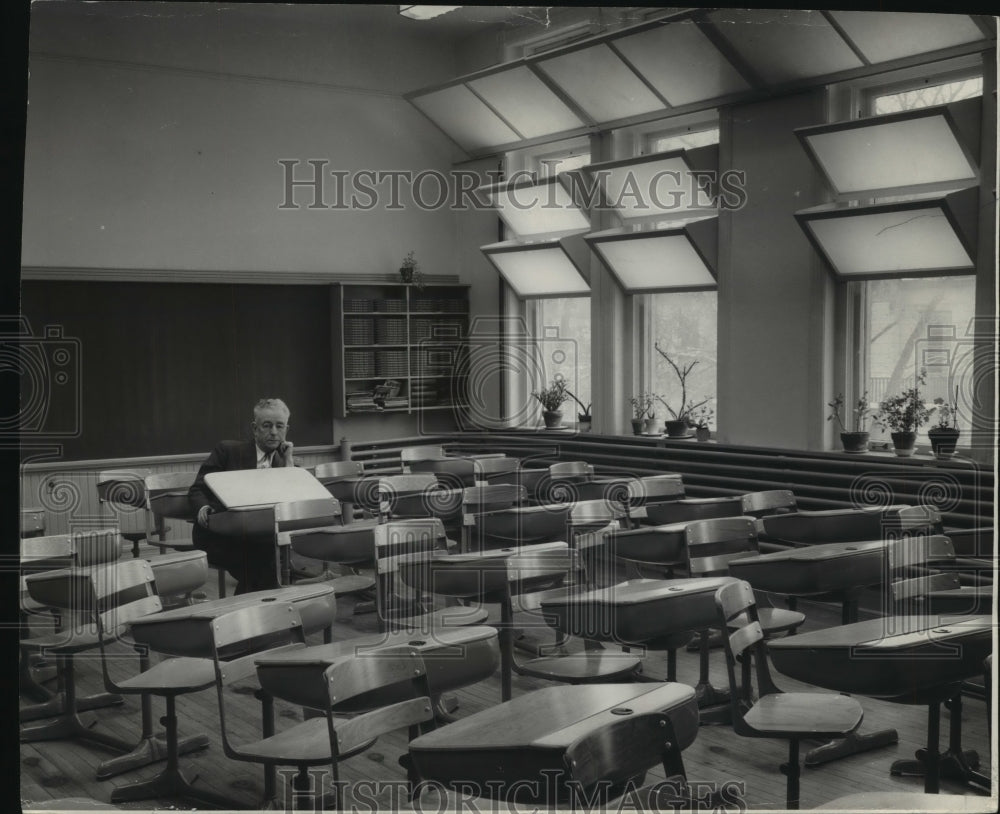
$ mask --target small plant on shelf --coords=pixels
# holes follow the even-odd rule
[[[584,405],[580,399],[571,391],[566,388],[565,393],[577,404],[580,409],[578,416],[579,427],[580,431],[589,431],[592,423],[592,416],[591,412],[592,402]]]
[[[399,272],[403,283],[408,285],[413,284],[419,289],[423,289],[423,274],[415,257],[415,252],[412,250],[407,253],[402,262]]]
[[[951,458],[954,453],[960,433],[957,408],[958,400],[958,390],[956,387],[953,402],[947,402],[941,397],[935,398],[933,402],[935,406],[931,408],[931,412],[936,413],[936,423],[927,431],[932,448],[932,451],[936,458],[944,460]]]
[[[714,418],[714,409],[706,404],[699,407],[691,413],[691,420],[695,429],[696,438],[700,441],[706,441],[710,439],[711,435],[711,424]]]
[[[926,379],[926,371],[922,370],[915,377],[914,386],[904,390],[899,394],[887,398],[880,402],[874,423],[890,431],[896,455],[902,457],[910,457],[914,450],[917,430],[928,420],[932,410],[927,407],[920,390]]]
[[[672,418],[666,422],[666,429],[669,437],[683,437],[687,435],[688,429],[692,424],[691,418],[694,411],[707,403],[711,397],[703,397],[700,401],[688,400],[687,381],[698,360],[693,361],[686,365],[679,364],[659,346],[658,342],[653,345],[657,352],[671,367],[678,379],[681,387],[680,403],[676,410],[665,400],[659,396],[655,396],[667,409]]]
[[[532,391],[531,395],[541,404],[543,411],[543,417],[546,428],[553,429],[561,427],[562,417],[561,407],[570,397],[566,388],[566,380],[560,375],[556,375],[548,387],[543,387],[536,391]]]
[[[651,422],[656,418],[653,410],[654,394],[647,392],[643,392],[638,395],[629,398],[629,402],[632,408],[632,417],[631,422],[634,435],[639,435],[643,434],[644,424],[647,420]]]
[[[866,390],[858,400],[852,412],[850,423],[852,428],[848,429],[844,422],[842,413],[845,405],[843,393],[839,393],[828,405],[831,409],[831,414],[827,417],[827,421],[836,421],[840,429],[840,435],[844,451],[855,453],[868,451],[869,437],[866,426],[872,411]]]

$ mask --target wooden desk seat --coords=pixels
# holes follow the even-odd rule
[[[589,796],[603,781],[601,801],[605,802],[628,779],[641,778],[649,767],[662,762],[667,776],[684,776],[680,752],[697,737],[697,711],[692,688],[679,684],[615,684],[580,685],[536,690],[411,740],[409,752],[419,778],[455,788],[459,783],[466,794],[472,789],[484,796],[533,805],[555,805],[573,800],[569,782],[577,780],[580,791]],[[642,726],[647,717],[650,728]]]

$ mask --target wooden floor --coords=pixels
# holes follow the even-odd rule
[[[899,732],[899,744],[803,771],[801,800],[804,810],[845,794],[868,791],[922,791],[922,779],[891,777],[888,769],[895,758],[910,758],[926,739],[926,708],[858,698],[864,709],[863,733],[891,727]],[[703,726],[683,757],[689,781],[714,785],[730,782],[748,810],[784,809],[785,779],[777,768],[787,756],[785,741],[740,738],[729,727]],[[153,776],[163,765],[158,764],[104,781],[94,779],[97,765],[112,754],[78,742],[50,741],[20,745],[20,794],[23,805],[61,798],[88,798],[107,803],[113,788]],[[262,786],[262,767],[225,758],[218,734],[218,708],[214,689],[178,699],[181,735],[208,734],[210,748],[181,757],[181,765],[189,780],[232,799],[234,809],[258,809]],[[399,732],[380,739],[370,750],[342,764],[342,779],[348,781],[358,811],[405,809],[408,803],[401,795],[406,774],[397,759],[406,751],[406,734]],[[132,741],[138,736],[139,699],[129,697],[124,705],[83,714],[101,730]],[[963,747],[979,751],[988,773],[990,762],[985,703],[967,698],[963,711]],[[500,702],[499,675],[488,680],[457,692],[458,716],[465,716]],[[254,739],[259,718],[257,703],[243,686],[229,689],[246,713],[232,723],[233,740]],[[375,632],[372,613],[341,618],[335,625],[335,640]],[[76,673],[83,693],[102,691],[99,663],[92,659],[81,659]],[[805,603],[806,630],[838,623],[838,609]],[[697,680],[697,655],[680,651],[678,673],[679,681],[693,685]],[[941,793],[968,794],[983,805],[970,810],[995,810],[988,798],[943,778]],[[132,809],[190,809],[184,800],[162,799],[122,805]],[[278,701],[278,727],[302,719],[302,710]],[[716,685],[726,682],[722,652],[712,651],[712,676]],[[656,677],[666,672],[662,654],[650,654],[643,671]],[[514,676],[515,696],[547,684],[543,681]],[[785,690],[802,689],[804,685],[778,675],[777,682]],[[942,715],[942,750],[947,744],[948,712]],[[421,808],[437,812],[437,801],[431,792]],[[214,574],[204,590],[208,598],[215,598]],[[163,714],[162,700],[154,700],[154,718]],[[481,802],[479,811],[506,811]],[[395,781],[380,788],[376,781]],[[647,781],[663,776],[653,771]],[[119,668],[125,673],[130,665],[123,663]]]

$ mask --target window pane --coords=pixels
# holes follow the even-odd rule
[[[936,396],[953,403],[955,386],[967,394],[972,387],[972,338],[966,334],[974,315],[975,278],[963,276],[948,278],[896,279],[867,282],[867,333],[868,377],[866,385],[872,405],[913,386],[916,373],[921,369],[926,370],[926,384],[922,391],[928,405]],[[959,401],[959,423],[968,429],[971,417],[961,395]],[[873,427],[873,440],[889,435]],[[930,425],[922,427],[924,434]]]
[[[650,332],[652,341],[656,343],[682,368],[696,362],[686,380],[686,399],[688,404],[696,403],[708,398],[708,406],[714,410],[717,385],[717,292],[690,292],[686,293],[665,293],[648,295]],[[663,398],[674,411],[679,411],[681,403],[681,385],[677,375],[666,360],[651,347],[651,390]],[[665,420],[672,418],[665,406],[657,399],[655,406],[657,418]]]
[[[549,383],[555,375],[560,374],[566,379],[568,389],[585,405],[591,404],[591,382],[590,359],[591,340],[590,297],[585,297],[544,299],[535,301],[536,314],[538,357],[545,385]],[[563,405],[564,419],[567,423],[574,423],[576,414],[581,411],[574,401]],[[533,382],[530,387],[536,388],[540,383]]]
[[[719,131],[717,127],[712,129],[672,135],[663,135],[659,136],[652,134],[648,140],[648,153],[666,152],[682,149],[690,149],[719,143]]]
[[[875,96],[873,102],[873,114],[878,115],[945,104],[982,95],[983,80],[980,76],[957,81],[901,92]]]

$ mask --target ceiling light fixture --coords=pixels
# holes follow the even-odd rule
[[[427,20],[435,18],[459,8],[459,6],[421,5],[399,5],[399,14],[414,20]]]

